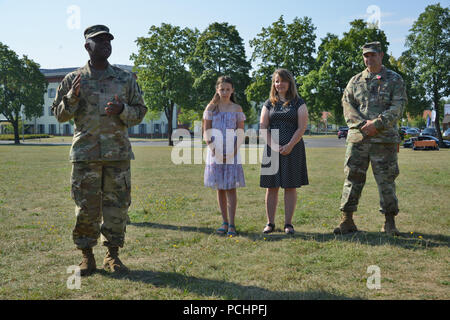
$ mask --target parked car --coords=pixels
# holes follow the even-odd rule
[[[403,145],[404,148],[413,148],[414,146],[414,141],[420,140],[418,141],[429,140],[434,140],[439,146],[439,139],[433,136],[420,136],[418,137],[413,137],[409,139],[405,140],[404,144]],[[444,148],[450,148],[450,141],[444,140]]]
[[[429,127],[430,128],[426,128],[419,134],[422,136],[432,136],[437,137],[437,130],[435,128]]]
[[[339,127],[338,135],[338,139],[342,138],[346,138],[348,133],[349,128],[347,127]]]
[[[406,129],[405,136],[410,137],[416,137],[420,135],[420,131],[418,129],[414,128],[411,128],[407,130]]]
[[[450,138],[450,128],[448,128],[443,134],[443,138]]]

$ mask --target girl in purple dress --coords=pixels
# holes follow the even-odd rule
[[[208,146],[204,178],[204,183],[206,187],[210,187],[217,190],[217,201],[222,214],[223,222],[217,233],[232,236],[236,236],[236,229],[234,220],[235,216],[237,203],[236,188],[245,186],[245,180],[239,152],[240,146],[244,139],[244,122],[246,118],[242,110],[241,106],[235,103],[234,92],[234,87],[230,77],[222,76],[217,80],[216,87],[216,92],[213,98],[206,108],[203,115],[204,125],[203,124],[204,131],[203,136]]]

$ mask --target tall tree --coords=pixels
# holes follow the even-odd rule
[[[11,50],[4,44],[0,43],[0,112],[12,125],[14,129],[14,138],[15,144],[20,144],[19,133],[19,120],[21,116],[28,119],[41,116],[43,112],[44,100],[44,95],[47,89],[48,84],[44,76],[39,69],[40,66],[26,56],[19,58],[15,52]]]
[[[323,38],[318,50],[318,54],[316,60],[317,69],[307,75],[298,77],[297,80],[301,86],[300,91],[308,103],[315,108],[321,108],[321,110],[316,110],[317,113],[321,111],[331,111],[333,115],[338,123],[344,123],[343,113],[341,103],[341,98],[347,84],[351,77],[362,71],[366,68],[363,61],[362,52],[361,48],[366,42],[379,41],[385,54],[383,59],[383,63],[387,68],[392,68],[387,52],[388,44],[384,31],[380,30],[368,25],[361,18],[350,22],[351,27],[349,31],[345,33],[341,39],[336,35],[330,34]]]
[[[396,67],[399,73],[403,78],[405,82],[406,90],[408,96],[408,100],[404,112],[404,116],[417,117],[422,117],[424,109],[430,109],[431,105],[431,99],[428,98],[426,94],[425,88],[419,84],[419,74],[413,73],[408,71],[414,69],[415,62],[412,58],[409,51],[405,51],[397,60],[392,55],[390,58],[390,64]]]
[[[191,108],[194,102],[194,98],[192,92],[192,87],[194,80],[188,69],[187,61],[191,51],[194,50],[195,45],[198,35],[198,31],[187,28],[182,29],[179,27],[163,23],[160,27],[154,26],[150,27],[147,37],[139,37],[136,41],[138,48],[138,54],[131,54],[131,58],[134,62],[134,70],[137,71],[138,78],[138,82],[143,91],[145,103],[151,112],[148,114],[154,114],[154,112],[164,112],[168,121],[168,142],[170,146],[173,146],[172,136],[174,111],[175,105],[183,107]]]
[[[193,75],[195,79],[194,86],[197,96],[197,108],[200,110],[204,109],[215,93],[215,84],[219,76],[225,75],[230,76],[233,80],[237,101],[242,107],[247,114],[250,106],[245,95],[245,89],[248,85],[250,81],[249,73],[251,68],[250,62],[246,59],[244,43],[236,27],[227,23],[218,23],[216,22],[209,25],[200,35],[197,42],[195,50],[191,56],[189,62]]]
[[[250,41],[250,45],[253,49],[251,61],[257,64],[256,70],[252,73],[252,82],[246,90],[247,95],[250,100],[259,104],[267,99],[270,90],[272,73],[278,68],[284,68],[289,70],[293,73],[294,77],[302,76],[308,74],[315,66],[313,55],[315,51],[315,29],[311,19],[307,17],[301,18],[295,18],[292,23],[286,23],[282,15],[280,18],[267,28],[263,28],[256,38]]]
[[[436,115],[436,120],[435,124],[441,145],[443,144],[442,139],[442,134],[440,128],[440,111],[439,105],[442,97],[450,96],[450,13],[449,7],[444,8],[439,4],[427,6],[425,10],[414,23],[407,38],[405,46],[409,49],[403,54],[411,62],[408,66],[407,73],[416,81],[412,84],[416,88],[423,88],[427,96],[431,97]]]

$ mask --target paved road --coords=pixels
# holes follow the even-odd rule
[[[324,148],[345,147],[345,139],[339,139],[335,136],[332,136],[324,138],[310,138],[306,135],[304,138],[306,148]],[[24,144],[21,141],[21,145],[36,146],[34,145],[54,146],[71,145],[71,138],[67,137],[63,137],[60,141],[56,141],[53,138],[53,142],[48,142],[44,139],[38,140],[26,140]],[[131,141],[133,146],[167,146],[168,142],[166,141],[156,141],[140,140]],[[0,139],[0,144],[5,145],[5,144],[10,145],[14,143],[10,141],[1,141]]]
[[[305,145],[306,148],[328,148],[341,147],[345,147],[346,145],[346,140],[344,139],[338,139],[337,136],[332,136],[325,138],[310,138],[306,137],[304,137]]]

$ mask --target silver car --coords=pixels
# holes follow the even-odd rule
[[[443,137],[446,138],[450,138],[450,128],[449,128],[443,133]]]

